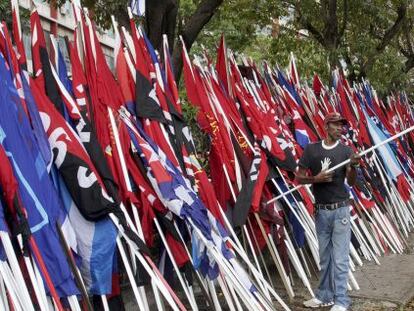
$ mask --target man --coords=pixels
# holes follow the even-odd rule
[[[355,184],[360,158],[351,149],[340,142],[342,131],[347,122],[338,112],[327,114],[324,120],[324,124],[327,135],[325,139],[319,142],[307,145],[299,162],[299,167],[296,177],[300,184],[312,184],[312,190],[315,201],[315,222],[319,245],[320,265],[321,269],[319,286],[315,298],[304,302],[305,307],[315,308],[333,305],[330,311],[346,311],[350,304],[350,300],[347,294],[347,284],[349,269],[349,250],[351,231],[350,223],[349,194],[345,185],[345,176],[350,187]],[[330,168],[350,158],[350,163],[332,172],[326,172]]]

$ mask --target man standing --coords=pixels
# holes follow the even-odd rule
[[[349,269],[349,251],[351,232],[350,222],[349,195],[345,185],[345,176],[349,185],[353,186],[356,180],[357,173],[356,169],[359,165],[360,157],[355,155],[351,149],[340,142],[342,131],[347,122],[338,112],[327,114],[324,121],[325,128],[327,135],[325,139],[319,142],[307,145],[299,162],[299,167],[296,177],[300,184],[312,184],[312,190],[315,201],[315,222],[319,246],[320,265],[321,269],[319,286],[316,293],[316,297],[304,302],[304,307],[315,308],[334,305],[330,311],[346,311],[350,304],[350,300],[347,294],[347,285]],[[350,165],[342,167],[332,172],[326,172],[330,168],[350,158]]]

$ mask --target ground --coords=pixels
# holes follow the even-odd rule
[[[379,258],[380,265],[365,260],[362,267],[356,267],[354,274],[356,280],[360,286],[360,290],[350,292],[353,302],[350,311],[414,311],[414,234],[411,233],[406,240],[407,246],[403,254],[388,254]],[[276,286],[276,291],[293,311],[318,310],[302,308],[303,301],[310,298],[310,294],[299,281],[295,281],[294,292],[295,290],[295,298],[290,301],[282,287]],[[137,310],[136,304],[130,290],[124,290],[123,294],[126,305],[126,310]],[[212,310],[204,304],[200,304],[200,311],[205,310]],[[311,281],[314,289],[317,283],[316,277]],[[274,284],[282,284],[276,278]],[[280,306],[276,305],[277,310],[282,310]],[[329,310],[329,308],[322,308],[319,310]],[[222,310],[226,310],[224,306]]]

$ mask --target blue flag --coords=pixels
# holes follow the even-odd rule
[[[389,145],[390,144],[386,144],[378,148],[377,152],[383,160],[384,165],[388,175],[396,181],[398,176],[403,173],[401,167],[398,162],[392,149]],[[384,133],[375,123],[368,115],[364,109],[365,117],[367,121],[367,126],[374,145],[376,145],[383,141],[384,141],[388,138]]]
[[[21,106],[20,99],[2,55],[0,55],[0,95],[2,99],[0,103],[0,143],[4,148],[13,168],[19,186],[19,190],[23,204],[28,214],[28,220],[31,231],[40,251],[54,285],[59,295],[63,297],[78,294],[79,292],[75,285],[71,272],[59,241],[56,225],[59,213],[59,200],[47,171],[46,164],[40,152],[36,141],[33,135],[26,115]]]
[[[69,79],[66,64],[63,55],[59,46],[58,44],[57,51],[58,52],[57,59],[58,75],[60,80],[69,94],[73,95],[73,90],[72,81]]]
[[[4,212],[2,202],[0,199],[0,231],[4,232],[8,232],[8,229],[5,220],[4,216]],[[2,243],[0,243],[0,261],[6,261],[6,254]]]

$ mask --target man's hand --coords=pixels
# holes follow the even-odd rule
[[[314,183],[319,183],[332,182],[333,178],[333,174],[334,172],[321,171],[321,172],[314,176]]]

